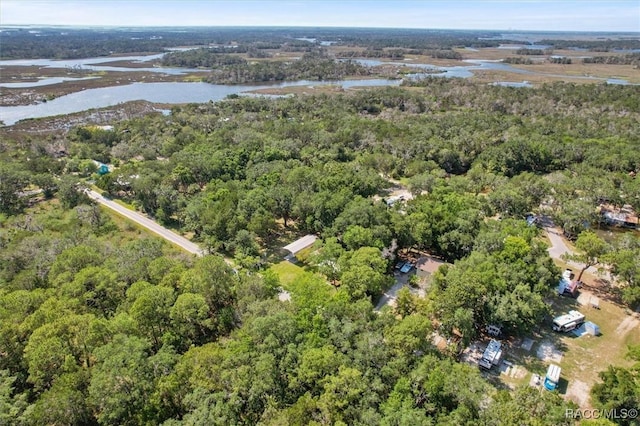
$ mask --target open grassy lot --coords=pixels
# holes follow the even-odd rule
[[[311,274],[301,267],[292,263],[284,260],[281,262],[273,265],[268,269],[277,274],[283,287],[287,288],[293,283],[303,278],[307,274]]]
[[[599,381],[598,373],[611,365],[627,367],[632,364],[625,356],[629,345],[640,344],[640,315],[607,300],[600,299],[600,309],[595,309],[588,304],[594,293],[583,291],[578,299],[555,296],[550,300],[553,316],[561,315],[573,309],[578,310],[586,316],[586,320],[593,322],[600,327],[601,335],[597,336],[584,335],[578,338],[574,333],[557,333],[551,330],[550,319],[528,338],[533,340],[532,350],[526,350],[521,347],[521,341],[517,341],[508,349],[505,359],[513,361],[527,370],[526,374],[514,377],[504,374],[500,375],[500,381],[510,387],[529,383],[532,374],[537,374],[543,377],[550,362],[558,364],[562,369],[561,379],[558,390],[561,394],[577,403],[584,408],[592,407],[589,393],[592,386]],[[561,358],[552,360],[548,358],[544,360],[539,357],[541,350],[551,348],[557,350],[551,356],[555,355]]]
[[[323,275],[305,270],[305,268],[287,261],[283,261],[273,265],[268,269],[278,275],[282,287],[286,292],[285,300],[294,300],[303,301],[303,304],[314,309],[327,303],[336,293],[336,288],[329,283]]]

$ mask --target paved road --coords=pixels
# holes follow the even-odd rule
[[[566,245],[561,228],[557,228],[550,218],[543,216],[541,219],[541,224],[552,245],[547,249],[551,258],[560,260],[571,266],[579,272],[584,266],[584,264],[577,262],[564,260],[562,255],[571,255],[575,253]],[[596,267],[590,267],[585,271],[595,276],[600,275]],[[607,273],[604,275],[611,280],[611,276]]]
[[[141,214],[126,208],[104,197],[100,194],[91,190],[85,191],[89,197],[106,207],[118,213],[160,236],[166,240],[180,247],[190,253],[202,256],[203,252],[201,248],[194,243],[157,223]]]

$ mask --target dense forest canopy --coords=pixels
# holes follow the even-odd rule
[[[532,416],[542,423],[572,424],[563,418],[566,405],[557,394],[538,395],[532,388],[520,388],[512,394],[494,389],[476,370],[442,355],[430,343],[429,336],[433,326],[422,307],[397,317],[392,312],[372,313],[370,302],[343,288],[336,292],[319,277],[309,274],[294,285],[292,302],[274,300],[278,280],[273,274],[234,274],[220,257],[208,256],[195,260],[179,255],[151,239],[131,239],[131,230],[121,229],[98,208],[82,204],[69,210],[50,203],[40,211],[5,219],[0,301],[2,362],[0,419],[6,424],[307,424],[311,423],[382,424],[420,424],[472,422],[500,423],[499,411],[506,410],[515,423],[528,422]],[[347,262],[362,270],[366,253],[360,248]]]

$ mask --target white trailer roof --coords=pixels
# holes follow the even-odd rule
[[[501,343],[499,341],[492,339],[489,343],[486,349],[483,354],[482,358],[487,361],[492,362],[499,356],[501,347]]]
[[[568,313],[564,315],[554,318],[554,323],[561,325],[570,323],[570,322],[578,320],[584,320],[585,316],[578,311],[573,310]]]
[[[284,247],[284,249],[290,252],[295,255],[298,252],[307,247],[311,245],[316,241],[317,237],[314,235],[307,235],[295,241]]]
[[[561,369],[560,367],[554,364],[550,364],[547,371],[546,377],[550,380],[556,383],[558,382],[560,377]]]

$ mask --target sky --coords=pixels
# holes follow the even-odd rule
[[[640,32],[640,0],[501,0],[376,0],[309,0],[287,1],[254,0],[51,0],[0,0],[0,25],[68,25],[91,26],[298,26],[321,27],[359,27],[510,30]]]

